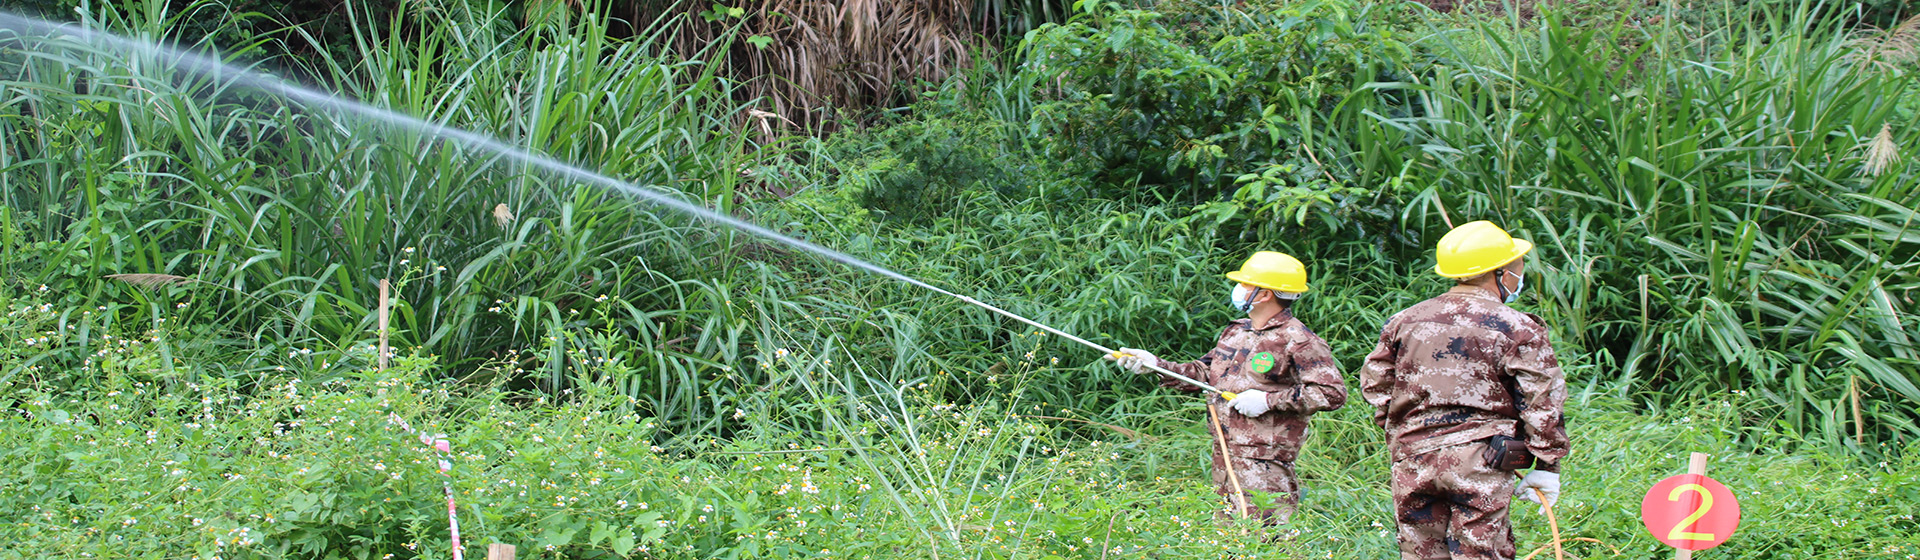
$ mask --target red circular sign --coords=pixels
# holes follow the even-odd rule
[[[1740,520],[1739,504],[1732,492],[1722,484],[1702,475],[1684,474],[1670,477],[1653,486],[1644,497],[1641,510],[1643,522],[1651,534],[1662,543],[1679,549],[1700,550],[1710,549],[1723,543],[1735,532]]]

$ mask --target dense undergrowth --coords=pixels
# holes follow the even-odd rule
[[[1658,402],[1728,390],[1755,390],[1784,407],[1781,420],[1836,444],[1872,432],[1895,439],[1918,434],[1912,295],[1920,283],[1913,235],[1920,198],[1903,147],[1913,142],[1910,68],[1874,54],[1874,38],[1811,19],[1810,4],[1718,31],[1600,19],[1572,27],[1550,13],[1536,22],[1474,22],[1461,27],[1415,26],[1396,21],[1390,6],[1288,1],[1256,14],[1212,7],[1143,11],[1086,1],[1087,18],[1037,32],[1023,45],[1024,67],[1056,83],[1036,100],[1031,123],[1051,153],[1165,155],[1110,163],[1096,172],[1125,172],[1142,189],[1197,200],[1190,217],[1216,219],[1232,252],[1276,246],[1320,263],[1376,254],[1401,265],[1387,275],[1417,276],[1443,223],[1488,218],[1542,241],[1535,305],[1553,323],[1563,345],[1584,349],[1619,393]],[[1285,60],[1272,75],[1248,53],[1256,60]]]
[[[1385,557],[1393,551],[1379,433],[1359,405],[1318,418],[1302,462],[1308,505],[1280,542],[1212,522],[1199,403],[1102,364],[1092,352],[950,298],[504,163],[492,155],[302,108],[74,39],[9,39],[0,61],[0,296],[11,313],[0,329],[8,481],[0,505],[21,548],[75,556],[445,557],[445,519],[433,457],[388,422],[390,412],[450,438],[467,542],[515,542],[528,555],[579,557],[1200,557],[1224,551],[1256,557]],[[594,16],[523,28],[483,6],[357,24],[349,56],[319,57],[302,72],[357,100],[480,132],[805,238],[1111,346],[1139,346],[1169,357],[1198,355],[1230,315],[1221,274],[1254,249],[1286,250],[1308,261],[1314,292],[1295,309],[1350,369],[1390,314],[1443,289],[1426,249],[1450,222],[1492,218],[1539,242],[1523,307],[1548,318],[1570,381],[1574,443],[1562,526],[1579,558],[1659,553],[1631,509],[1650,482],[1681,470],[1686,451],[1714,453],[1716,476],[1740,492],[1747,521],[1726,554],[1757,559],[1914,556],[1920,425],[1913,291],[1920,286],[1912,61],[1890,47],[1913,38],[1845,28],[1824,7],[1800,4],[1649,19],[1645,6],[1588,2],[1532,20],[1430,14],[1396,2],[1074,3],[1074,15],[925,88],[917,103],[830,138],[781,138],[708,60],[683,60]],[[88,26],[194,45],[164,1],[94,7]],[[376,285],[394,279],[400,368],[372,374]],[[1524,551],[1547,542],[1543,519],[1517,512]]]
[[[884,364],[833,361],[834,350],[776,349],[756,360],[776,380],[803,386],[813,396],[780,410],[732,411],[764,427],[785,416],[810,416],[832,425],[833,439],[770,428],[697,449],[647,445],[663,427],[611,384],[585,383],[555,396],[435,378],[443,366],[425,357],[404,357],[388,372],[355,371],[318,381],[297,367],[245,384],[165,365],[163,334],[95,330],[105,344],[79,387],[48,371],[12,378],[0,390],[15,413],[0,421],[7,491],[0,496],[14,550],[59,557],[448,557],[442,483],[454,488],[466,543],[514,542],[528,558],[825,558],[1206,557],[1226,553],[1248,558],[1392,556],[1383,449],[1364,411],[1352,407],[1320,419],[1300,466],[1308,491],[1303,511],[1289,527],[1263,530],[1215,523],[1216,502],[1202,475],[1206,439],[1189,402],[1178,415],[1090,432],[1059,429],[1073,410],[1014,410],[1002,404],[954,405],[926,384],[853,388],[841,385],[845,372],[870,371]],[[1569,485],[1558,519],[1570,551],[1579,557],[1643,557],[1660,552],[1629,507],[1646,487],[1679,469],[1689,451],[1713,453],[1713,475],[1738,489],[1744,521],[1739,538],[1714,553],[1739,558],[1903,558],[1920,552],[1920,465],[1912,459],[1874,464],[1747,441],[1740,419],[1756,401],[1751,395],[1725,395],[1646,417],[1611,397],[1596,396],[1571,408],[1577,452],[1568,461]],[[0,335],[55,345],[68,335],[56,307],[8,293]],[[1549,544],[1544,517],[1524,510],[1515,514],[1523,550]],[[400,427],[400,422],[450,440],[450,476],[439,476],[434,451]],[[1013,391],[1043,381],[1048,365],[1035,362],[999,372],[1001,386]],[[929,366],[912,365],[912,373],[937,378]]]
[[[1118,345],[1158,339],[1193,345],[1225,315],[1209,277],[1252,248],[1282,249],[1307,258],[1322,289],[1304,311],[1340,320],[1311,321],[1347,356],[1387,314],[1432,292],[1425,248],[1449,220],[1494,219],[1543,242],[1532,305],[1551,321],[1583,384],[1654,406],[1728,390],[1752,390],[1776,405],[1759,423],[1785,422],[1797,436],[1863,451],[1917,435],[1911,302],[1916,264],[1908,98],[1911,67],[1865,43],[1893,41],[1809,20],[1808,10],[1763,12],[1737,30],[1649,26],[1588,15],[1577,28],[1550,16],[1526,23],[1413,17],[1406,6],[1319,1],[1150,11],[1085,1],[1071,23],[1034,30],[1003,67],[980,66],[929,92],[911,112],[870,132],[765,145],[745,140],[756,127],[709,65],[671,59],[640,40],[610,40],[600,19],[520,31],[480,9],[449,12],[449,25],[394,31],[417,20],[372,23],[356,40],[359,59],[326,59],[313,70],[359,100],[504,137],[520,146],[745,216]],[[397,345],[423,348],[468,377],[508,376],[517,387],[561,391],[592,364],[570,359],[569,347],[630,364],[623,387],[682,433],[726,433],[725,406],[693,395],[732,392],[724,368],[763,345],[759,328],[729,307],[733,299],[843,320],[840,336],[876,357],[915,352],[983,371],[1007,350],[1005,323],[808,256],[501,163],[481,153],[251,96],[223,82],[184,80],[95,45],[33,39],[20,46],[62,55],[14,58],[1,238],[11,282],[139,324],[184,301],[194,313],[173,326],[198,333],[189,363],[240,379],[288,364],[289,349],[307,348],[338,367],[368,335],[377,280],[398,282]],[[1134,402],[1146,388],[1093,369],[1063,380],[1054,399]],[[154,1],[88,24],[167,38],[168,11]],[[77,368],[74,351],[50,350],[35,360]],[[1777,36],[1767,43],[1712,40],[1734,32]]]

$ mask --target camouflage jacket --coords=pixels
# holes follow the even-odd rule
[[[1234,321],[1220,334],[1216,347],[1196,361],[1184,363],[1158,362],[1158,366],[1212,385],[1226,392],[1267,391],[1270,411],[1255,417],[1244,416],[1224,405],[1218,406],[1229,447],[1236,456],[1293,462],[1306,436],[1310,416],[1315,412],[1335,410],[1344,405],[1348,392],[1327,344],[1290,313],[1280,313],[1258,329],[1252,327],[1250,318]],[[1162,385],[1195,393],[1202,390],[1177,380],[1167,379]]]
[[[1478,288],[1462,286],[1400,312],[1387,321],[1375,350],[1367,357],[1360,375],[1362,395],[1375,409],[1375,421],[1386,430],[1391,455],[1395,462],[1413,455],[1499,435],[1513,437],[1523,427],[1529,450],[1552,471],[1570,449],[1561,414],[1566,394],[1565,381],[1541,318],[1512,309]]]

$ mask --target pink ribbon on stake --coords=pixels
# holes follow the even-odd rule
[[[396,414],[390,412],[388,420],[406,432],[417,436],[420,443],[432,449],[436,459],[438,471],[443,477],[443,487],[446,498],[453,560],[464,560],[457,518],[457,510],[454,493],[451,487],[450,470],[453,464],[446,458],[450,451],[450,442],[445,434],[431,434],[415,430],[407,421]]]

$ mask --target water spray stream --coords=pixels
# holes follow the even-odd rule
[[[1110,359],[1120,354],[1114,350],[969,297],[952,292],[842,252],[693,204],[651,188],[639,186],[523,149],[482,134],[428,121],[406,114],[353,101],[219,61],[208,56],[73,25],[50,22],[0,11],[0,27],[22,33],[70,36],[89,43],[108,46],[121,51],[173,61],[181,70],[267,92],[306,106],[378,122],[490,152],[518,164],[541,169],[566,178],[605,187],[684,214],[732,228],[983,308],[1100,351]],[[1146,366],[1159,373],[1231,399],[1232,394],[1150,363]]]

